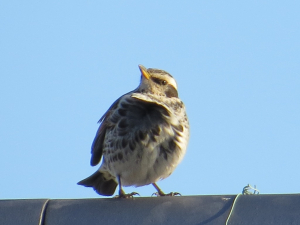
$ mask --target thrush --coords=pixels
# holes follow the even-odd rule
[[[184,157],[189,139],[189,125],[184,104],[178,97],[177,84],[174,78],[167,72],[163,70],[150,68],[146,69],[143,65],[138,65],[141,72],[141,78],[139,86],[134,90],[125,94],[116,100],[99,120],[100,125],[92,144],[91,158],[90,162],[92,166],[99,164],[102,158],[102,163],[99,169],[95,173],[78,183],[80,185],[91,187],[100,195],[109,196],[113,195],[119,184],[119,195],[116,197],[125,198],[138,194],[134,192],[127,194],[122,189],[123,186],[141,186],[152,184],[157,191],[155,195],[162,196],[179,194],[172,192],[166,195],[156,184],[157,181],[164,179],[171,175],[174,170]]]

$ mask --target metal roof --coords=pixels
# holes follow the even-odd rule
[[[229,224],[300,224],[300,194],[260,195],[239,195],[236,200],[236,195],[190,196],[166,197],[149,197],[145,198],[137,197],[130,199],[115,199],[111,198],[85,199],[38,199],[0,200],[0,224],[19,225],[33,225],[37,224],[44,225],[69,225],[86,224],[90,225],[99,224],[116,224],[121,225],[132,224],[141,224],[145,225],[152,224],[181,224],[214,225],[225,224],[227,219]],[[230,219],[228,218],[231,211]]]

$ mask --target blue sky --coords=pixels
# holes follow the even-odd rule
[[[166,70],[176,78],[181,99],[185,102],[191,128],[191,135],[187,153],[183,161],[169,178],[158,183],[164,192],[177,191],[184,195],[211,195],[240,193],[246,184],[256,184],[261,193],[299,193],[300,123],[300,28],[299,1],[180,1],[68,1],[58,2],[22,1],[5,1],[0,4],[0,122],[0,166],[1,188],[0,198],[93,198],[98,196],[93,190],[76,185],[78,181],[90,175],[99,168],[89,166],[91,144],[98,127],[97,122],[113,101],[123,94],[137,87],[140,77],[138,65]],[[137,191],[143,196],[149,196],[155,191],[152,185],[138,188],[130,187],[123,189],[127,192]]]

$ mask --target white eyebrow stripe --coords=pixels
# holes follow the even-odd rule
[[[177,84],[175,80],[176,79],[170,78],[172,79],[168,79],[169,84],[172,85],[177,91]]]

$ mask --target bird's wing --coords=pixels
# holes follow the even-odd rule
[[[118,110],[115,110],[113,114],[109,117],[110,122],[114,128],[114,132],[112,132],[107,136],[107,140],[113,145],[106,147],[107,152],[112,152],[111,156],[114,157],[119,153],[118,149],[124,149],[121,151],[134,151],[140,144],[142,141],[146,145],[150,143],[157,145],[165,139],[166,135],[160,135],[164,132],[171,133],[172,126],[168,123],[171,119],[171,113],[168,107],[157,101],[139,93],[134,93],[128,95],[121,99],[118,106]]]
[[[147,142],[150,141],[154,144],[164,141],[165,135],[161,135],[161,131],[163,133],[174,134],[172,124],[171,113],[169,107],[163,103],[158,101],[150,96],[147,96],[140,93],[135,93],[129,92],[116,100],[99,121],[101,124],[92,145],[92,152],[91,165],[93,166],[98,164],[102,157],[104,147],[107,152],[111,152],[113,158],[118,153],[118,149],[129,149],[133,151],[137,146],[139,142],[143,140]],[[111,146],[104,146],[104,142],[108,142],[114,144]],[[106,132],[114,130],[114,132]]]
[[[107,120],[117,107],[120,100],[124,95],[123,95],[115,101],[100,119],[97,123],[101,123],[99,127],[93,142],[92,144],[91,151],[92,156],[91,159],[90,164],[93,166],[97,165],[101,160],[103,151],[103,145],[107,128],[108,128],[111,126],[109,121]]]

